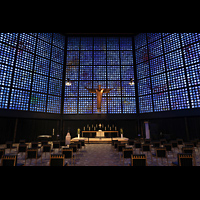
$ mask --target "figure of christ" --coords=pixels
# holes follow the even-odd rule
[[[97,112],[101,112],[101,108],[102,94],[104,93],[108,93],[113,89],[115,88],[107,89],[105,89],[101,88],[101,85],[98,85],[98,89],[90,89],[86,87],[84,88],[86,89],[91,93],[96,93],[97,97]]]

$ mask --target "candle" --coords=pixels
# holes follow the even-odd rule
[[[84,132],[85,130],[85,125],[83,128]]]
[[[80,129],[78,127],[77,132],[77,134],[80,134]]]
[[[53,130],[53,137],[54,135],[54,128]]]

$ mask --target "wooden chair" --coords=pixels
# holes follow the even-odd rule
[[[134,145],[134,140],[133,139],[129,139],[128,141],[128,145]]]
[[[17,147],[15,146],[13,146],[13,142],[11,141],[7,141],[6,144],[6,149],[10,149],[10,153],[12,149],[17,149]]]
[[[133,149],[131,148],[123,148],[122,152],[123,154],[122,153],[123,159],[123,166],[124,164],[124,159],[128,159],[127,158],[131,159],[131,155],[133,154]]]
[[[38,154],[38,149],[36,148],[29,148],[28,150],[27,148],[25,160],[25,164],[26,164],[26,160],[29,159],[30,159],[30,165],[32,160],[32,159],[36,159],[35,163],[37,166],[37,159],[41,157],[41,161],[42,163],[42,158],[41,154]]]
[[[73,148],[63,148],[62,150],[62,154],[65,155],[65,159],[70,158],[71,158],[71,164],[73,164],[73,162],[75,166],[74,158],[75,160],[73,153]]]
[[[170,143],[166,143],[163,145],[166,149],[167,154],[169,155],[169,152],[173,151],[172,150],[172,144]]]
[[[163,163],[163,158],[167,158],[167,165],[168,163],[168,159],[166,151],[166,148],[164,147],[158,147],[160,148],[156,148],[156,153],[151,154],[156,157],[157,163],[158,166],[158,158],[161,158],[162,165]]]
[[[140,153],[141,146],[141,142],[140,141],[136,141],[134,146],[135,154],[138,148],[139,152]]]
[[[50,157],[50,160],[49,165],[51,166],[68,166],[67,162],[65,165],[64,165],[64,161],[65,155],[61,154],[63,155],[56,154],[52,154]]]
[[[193,159],[193,155],[189,153],[178,153],[177,156],[177,160],[176,162],[172,162],[172,166],[195,166],[195,161]]]
[[[17,155],[3,155],[1,159],[1,166],[22,166],[25,164],[17,164]]]
[[[18,153],[22,152],[23,155],[23,151],[25,154],[27,149],[27,144],[23,143],[20,143],[18,147]]]
[[[45,157],[46,157],[46,153],[49,152],[50,154],[53,150],[51,148],[51,144],[44,144],[43,147],[43,153],[45,153]]]
[[[175,152],[176,154],[175,150],[177,149],[179,153],[178,142],[175,140],[173,140],[171,141],[173,154],[175,157]]]
[[[58,141],[53,141],[53,150],[56,149],[60,150],[60,142]]]
[[[1,149],[0,150],[0,159],[5,153],[5,149],[3,148]]]
[[[148,151],[149,152],[151,156],[151,161],[152,159],[152,157],[150,144],[142,144],[142,148],[140,149],[142,149],[142,153],[147,152],[147,156],[148,155]]]
[[[145,139],[144,142],[144,144],[150,144],[151,143],[151,139]]]
[[[146,155],[144,154],[132,154],[131,157],[131,166],[147,166],[147,162]]]

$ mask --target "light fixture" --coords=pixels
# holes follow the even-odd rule
[[[129,86],[130,84],[131,86],[135,84],[134,83],[133,78],[130,78]]]
[[[67,80],[65,84],[67,86],[71,86],[71,83],[68,77]]]

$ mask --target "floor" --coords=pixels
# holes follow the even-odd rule
[[[85,147],[81,147],[83,148],[75,155],[75,166],[124,166],[128,166],[130,162],[130,159],[125,159],[124,164],[122,158],[120,158],[120,153],[116,150],[114,148],[111,144],[85,144]],[[173,154],[173,152],[169,152],[168,157],[168,161],[165,157],[163,160],[159,159],[158,158],[158,163],[156,158],[152,156],[152,159],[149,151],[149,153],[145,153],[147,156],[147,165],[150,166],[171,166],[172,161],[173,162],[178,160],[177,159],[176,153],[178,153],[178,149],[177,148]],[[42,157],[42,161],[40,158],[37,160],[37,164],[35,163],[35,159],[29,160],[31,159],[27,159],[25,167],[26,166],[49,166],[50,154],[51,153],[46,153],[46,156],[43,152]],[[200,152],[196,147],[195,152],[195,158],[196,166],[200,166]],[[19,153],[17,158],[17,162],[25,164],[25,153]],[[70,166],[74,166],[74,162],[72,164],[70,159],[65,159],[65,163],[68,162]],[[15,154],[16,153],[16,149],[12,149],[11,153]],[[59,149],[55,149],[55,153],[59,153]],[[10,149],[6,149],[6,153],[9,153]],[[135,153],[141,153],[138,149]],[[151,152],[154,153],[154,150]]]

